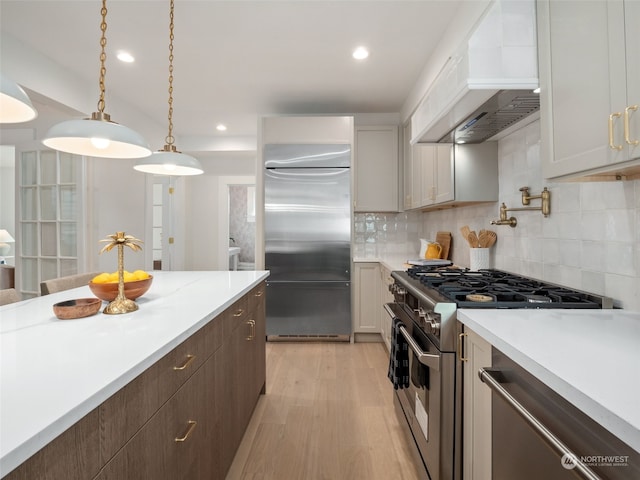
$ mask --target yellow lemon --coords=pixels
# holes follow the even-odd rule
[[[118,273],[117,271],[109,274],[109,279],[107,283],[117,283],[119,279]]]
[[[141,270],[137,270],[133,272],[134,279],[137,280],[144,280],[149,278],[149,274],[145,271]]]
[[[101,273],[97,275],[92,279],[93,284],[94,283],[103,284],[103,283],[107,283],[109,280],[109,274],[107,273]]]

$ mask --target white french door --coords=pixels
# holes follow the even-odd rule
[[[17,264],[17,285],[25,299],[39,295],[41,281],[82,272],[85,263],[82,248],[85,236],[83,221],[85,216],[83,196],[84,173],[84,157],[50,150],[32,150],[19,152],[17,172],[18,176],[17,209],[18,224],[16,244]]]

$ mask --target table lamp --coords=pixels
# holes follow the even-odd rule
[[[9,243],[12,243],[16,240],[10,235],[8,231],[4,229],[0,229],[0,260],[9,253],[11,247],[10,247]]]

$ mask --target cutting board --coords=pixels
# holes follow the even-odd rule
[[[439,243],[442,247],[442,251],[440,257],[442,259],[449,259],[449,254],[451,245],[452,237],[450,232],[437,232],[436,239],[435,237],[435,242]]]

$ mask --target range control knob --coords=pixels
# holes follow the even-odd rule
[[[431,333],[434,335],[438,336],[440,332],[440,323],[437,318],[429,312],[426,315],[426,324],[429,331]]]

